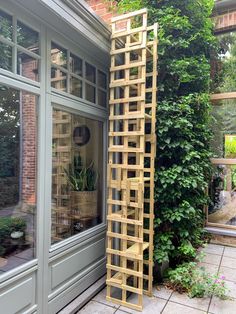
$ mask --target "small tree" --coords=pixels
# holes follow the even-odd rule
[[[120,0],[118,4],[119,8],[125,12],[145,7],[149,9],[150,23],[159,22],[159,45],[158,50],[159,62],[157,127],[157,150],[155,184],[156,217],[155,222],[155,244],[154,259],[160,263],[168,259],[171,266],[189,260],[195,256],[197,246],[202,242],[204,219],[203,208],[207,201],[206,192],[210,170],[210,158],[209,145],[210,133],[209,129],[210,111],[209,93],[210,79],[210,54],[215,42],[211,17],[214,0]]]

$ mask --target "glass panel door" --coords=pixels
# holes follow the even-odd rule
[[[51,240],[52,244],[94,227],[102,222],[102,185],[103,180],[102,176],[103,172],[103,126],[101,122],[80,116],[80,115],[56,109],[53,110],[52,161],[52,221]]]
[[[1,85],[0,88],[0,274],[12,269],[27,262],[35,257],[35,229],[36,207],[36,185],[37,161],[37,96],[25,91],[18,90]]]

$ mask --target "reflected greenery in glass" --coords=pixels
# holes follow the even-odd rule
[[[35,31],[29,27],[22,23],[18,21],[17,24],[17,44],[33,52],[38,54],[39,52],[39,33]]]
[[[218,49],[218,53],[212,59],[212,89],[214,93],[219,93],[236,91],[236,70],[235,72],[236,66],[236,32],[229,32],[224,34],[217,36]]]
[[[13,29],[12,22],[12,17],[6,13],[0,10],[0,35],[4,37],[9,40],[12,40]],[[2,58],[2,53],[1,56]]]
[[[51,45],[51,62],[57,65],[62,67],[67,68],[67,50],[52,42]]]
[[[223,100],[216,103],[212,108],[212,114],[213,118],[211,126],[212,134],[213,135],[210,143],[214,156],[218,158],[226,158],[225,153],[225,136],[232,135],[236,135],[236,100],[232,99],[227,100]]]
[[[12,47],[4,43],[0,42],[0,67],[3,69],[7,70],[12,71]]]

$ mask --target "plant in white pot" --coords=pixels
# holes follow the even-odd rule
[[[82,166],[81,158],[82,157],[78,156],[74,158],[74,165],[70,167],[68,171],[65,169],[66,174],[67,176],[67,180],[71,189],[71,205],[72,209],[78,213],[81,218],[90,217],[92,218],[97,216],[97,189],[98,173],[94,167],[94,162],[92,161],[88,167]]]

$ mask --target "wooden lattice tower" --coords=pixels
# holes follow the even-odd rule
[[[156,148],[156,137],[155,133],[156,115],[157,56],[157,23],[152,26],[147,26],[147,10],[143,9],[138,11],[113,18],[112,23],[111,51],[110,90],[109,141],[108,158],[108,212],[107,219],[108,223],[107,240],[107,300],[138,310],[142,310],[143,293],[152,296],[153,242],[154,196],[154,163]],[[137,298],[128,299],[130,293],[136,294]]]

